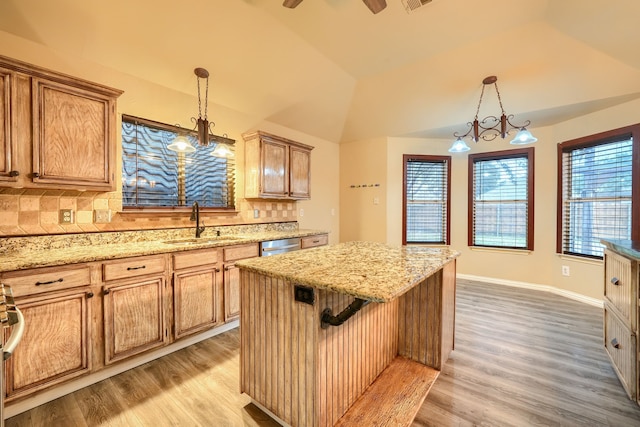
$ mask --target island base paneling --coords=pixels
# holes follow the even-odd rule
[[[314,299],[312,304],[295,300],[295,283],[286,279],[269,276],[241,268],[241,332],[240,389],[256,402],[284,422],[293,426],[325,427],[335,425],[398,355],[408,353],[408,358],[439,370],[453,347],[453,326],[455,295],[455,262],[451,262],[415,287],[414,291],[384,303],[370,302],[341,325],[323,328],[320,320],[324,308],[331,308],[336,315],[353,302],[354,296],[313,287]]]

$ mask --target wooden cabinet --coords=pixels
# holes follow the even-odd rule
[[[235,265],[235,261],[259,256],[259,248],[257,243],[227,247],[223,249],[224,263],[224,307],[225,311],[224,316],[225,322],[233,320],[239,317],[240,311],[240,283],[239,270]]]
[[[638,348],[637,344],[638,328],[638,298],[639,272],[638,261],[606,249],[604,256],[605,273],[604,290],[604,347],[620,380],[629,396],[633,400],[638,401]]]
[[[173,254],[173,261],[174,267],[173,280],[174,334],[176,339],[211,328],[223,321],[221,312],[222,290],[222,274],[219,259],[219,249],[206,249]]]
[[[324,246],[328,244],[328,234],[320,234],[318,235],[314,235],[301,238],[301,249],[306,249],[320,246]]]
[[[245,142],[245,198],[287,199],[301,200],[310,198],[310,185],[311,151],[314,147],[261,131],[243,134]]]
[[[25,331],[21,342],[12,356],[5,364],[6,389],[5,394],[7,402],[90,372],[92,368],[92,312],[90,302],[94,296],[90,286],[90,275],[88,266],[70,266],[27,270],[3,274],[2,281],[12,287],[16,302],[25,317]],[[10,331],[6,330],[5,339],[9,337]]]
[[[0,56],[0,121],[0,154],[3,158],[0,162],[0,186],[39,188],[115,191],[116,109],[116,99],[122,92],[118,90],[44,69]]]
[[[165,256],[156,256],[130,258],[103,264],[103,311],[105,364],[110,364],[149,350],[163,346],[169,342],[168,330],[166,326],[166,301]]]

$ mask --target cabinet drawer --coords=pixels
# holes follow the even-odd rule
[[[637,264],[631,260],[609,251],[605,251],[605,279],[604,292],[606,300],[612,304],[616,308],[632,331],[637,331],[637,305],[636,301],[637,295]]]
[[[165,260],[164,256],[153,256],[151,257],[139,257],[120,260],[116,262],[103,264],[103,280],[108,281],[137,276],[159,273],[163,273],[165,269]]]
[[[201,250],[182,252],[173,254],[173,268],[176,270],[205,265],[215,264],[218,262],[219,254],[218,249],[207,249],[205,250]]]
[[[327,245],[328,243],[328,234],[321,234],[323,235],[318,235],[305,237],[301,239],[301,248],[303,249],[320,246]]]
[[[7,273],[2,275],[2,282],[11,286],[14,296],[20,296],[31,295],[89,285],[91,281],[90,269],[88,265],[80,265],[78,266],[66,266],[36,269],[26,270]]]
[[[636,336],[618,316],[614,312],[610,310],[607,303],[605,303],[604,314],[604,342],[605,348],[616,372],[627,393],[632,400],[636,400],[637,387],[636,380],[636,371],[637,367],[636,362]]]
[[[224,262],[232,261],[249,258],[258,257],[259,255],[259,248],[257,243],[253,244],[250,244],[238,246],[227,247],[223,248],[224,254]]]

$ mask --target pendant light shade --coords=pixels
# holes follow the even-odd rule
[[[218,143],[213,151],[212,151],[211,155],[216,157],[227,158],[234,157],[234,152],[230,150],[230,149],[227,144],[222,143]]]
[[[180,135],[174,139],[172,143],[167,146],[167,149],[177,152],[182,153],[191,153],[196,151],[195,147],[193,147],[188,139],[184,135]]]
[[[537,141],[537,138],[532,135],[527,129],[523,127],[518,132],[515,136],[513,140],[510,141],[510,144],[517,145],[523,145],[533,143]]]
[[[448,151],[453,153],[457,153],[469,151],[470,147],[463,141],[461,137],[458,137],[456,141],[455,140],[451,147]]]

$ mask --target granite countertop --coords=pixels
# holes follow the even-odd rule
[[[640,241],[626,240],[601,240],[601,243],[605,245],[609,249],[626,256],[634,259],[640,261]]]
[[[447,248],[436,248],[415,246],[393,247],[384,244],[371,242],[348,242],[332,246],[327,246],[287,253],[274,257],[253,258],[236,262],[237,267],[272,277],[285,279],[299,284],[342,293],[377,302],[387,302],[399,296],[429,276],[460,255],[457,251]]]
[[[55,241],[45,238],[39,238],[40,244],[28,243],[23,245],[15,244],[0,251],[0,272],[20,270],[32,268],[63,265],[77,263],[108,260],[136,256],[149,255],[192,250],[250,243],[254,243],[272,240],[307,236],[327,233],[328,231],[297,229],[295,230],[280,230],[259,231],[242,234],[231,234],[218,236],[212,235],[204,235],[200,238],[177,236],[169,234],[156,236],[156,240],[145,240],[127,239],[126,233],[120,233],[119,238],[109,239],[105,238],[101,240],[88,236],[86,240],[77,239],[72,243],[64,244],[64,235]],[[189,242],[184,244],[166,243],[173,240]]]

